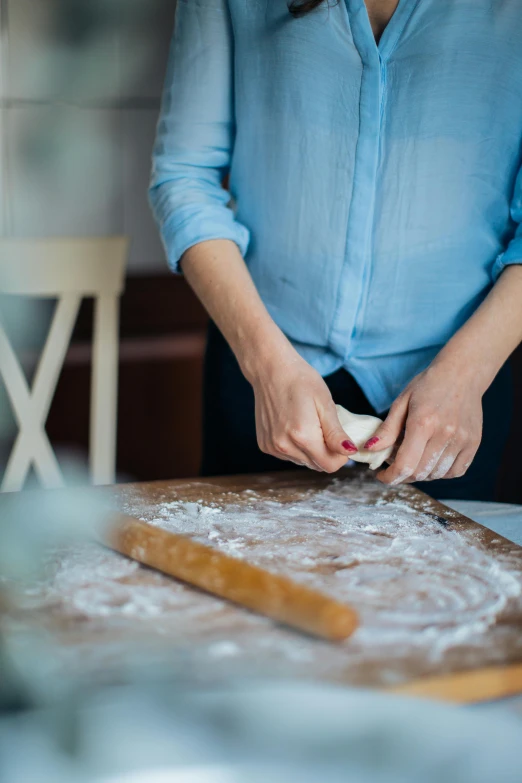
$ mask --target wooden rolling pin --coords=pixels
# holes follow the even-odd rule
[[[226,555],[217,550],[181,535],[173,533],[127,516],[119,515],[104,538],[104,543],[113,549],[137,561],[213,594],[307,633],[333,641],[343,640],[352,634],[358,624],[356,612],[351,608],[309,588],[240,560]]]

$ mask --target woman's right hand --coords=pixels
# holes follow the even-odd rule
[[[302,359],[268,313],[256,289],[237,246],[229,240],[206,240],[191,247],[184,254],[181,263],[185,276],[230,345],[245,376],[253,387],[255,395],[257,439],[261,450],[276,457],[318,470],[332,473],[342,467],[357,449],[341,427],[330,392],[321,376],[306,362]]]
[[[260,449],[265,453],[318,471],[332,473],[340,469],[357,449],[341,427],[330,391],[321,376],[291,348],[283,356],[279,355],[276,361],[265,362],[249,376],[255,394],[257,438]]]

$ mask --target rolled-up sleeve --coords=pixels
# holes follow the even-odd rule
[[[511,216],[516,225],[516,230],[514,236],[503,253],[498,256],[493,268],[493,278],[495,282],[507,265],[522,264],[522,167],[516,180],[514,196],[511,205]]]
[[[221,185],[229,167],[234,138],[233,81],[233,40],[227,0],[178,0],[175,24],[152,159],[153,164],[149,200],[160,229],[169,264],[174,271],[179,271],[179,262],[184,252],[196,243],[211,239],[229,239],[235,242],[244,256],[249,242],[249,230],[237,221],[230,205],[230,195]]]

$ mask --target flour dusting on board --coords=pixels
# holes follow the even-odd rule
[[[434,655],[450,645],[465,642],[496,621],[510,599],[521,594],[520,578],[503,568],[480,546],[447,529],[434,519],[413,509],[400,501],[380,501],[376,504],[353,502],[340,481],[325,490],[290,503],[252,498],[224,506],[176,500],[160,505],[150,523],[210,545],[227,554],[301,581],[357,608],[361,617],[361,627],[356,633],[357,641],[364,643],[411,641],[431,644]]]
[[[126,493],[123,511],[156,526],[191,537],[218,550],[306,584],[356,608],[361,625],[351,638],[331,650],[329,666],[336,655],[339,672],[367,666],[368,661],[416,656],[425,661],[443,661],[456,648],[469,650],[470,662],[489,649],[487,660],[494,661],[501,646],[504,616],[522,610],[522,576],[507,557],[496,556],[482,545],[480,532],[456,532],[430,510],[430,500],[421,511],[413,509],[398,492],[389,493],[366,482],[334,480],[324,489],[287,492],[269,488],[236,492],[214,491],[209,502],[183,500],[172,492],[149,504],[134,489]],[[276,627],[268,619],[231,607],[225,602],[195,590],[93,544],[55,555],[50,582],[26,597],[36,607],[60,602],[62,610],[98,622],[130,623],[188,644],[192,637],[201,641],[201,627],[209,640],[204,653],[211,667],[220,661],[273,658],[305,672],[313,661],[317,672],[324,653],[324,645]]]
[[[26,590],[26,607],[31,606],[31,599],[37,607],[43,595],[48,603],[66,601],[70,614],[78,614],[92,618],[133,618],[137,620],[144,620],[179,612],[190,608],[191,617],[198,615],[198,607],[193,606],[190,592],[181,584],[152,571],[142,583],[136,578],[142,570],[138,563],[93,543],[84,543],[73,548],[52,553],[48,563],[48,571],[52,574],[47,585]]]

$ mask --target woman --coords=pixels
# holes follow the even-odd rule
[[[510,424],[510,378],[505,362],[522,337],[522,1],[356,0],[292,2],[285,0],[178,0],[176,23],[154,153],[150,196],[172,269],[183,272],[218,327],[211,327],[206,368],[204,473],[246,472],[281,467],[281,459],[329,473],[341,468],[355,448],[338,423],[334,401],[355,412],[387,415],[369,446],[377,451],[395,445],[395,459],[378,476],[384,483],[418,482],[434,496],[492,499],[499,462]],[[229,173],[229,193],[221,186]]]

